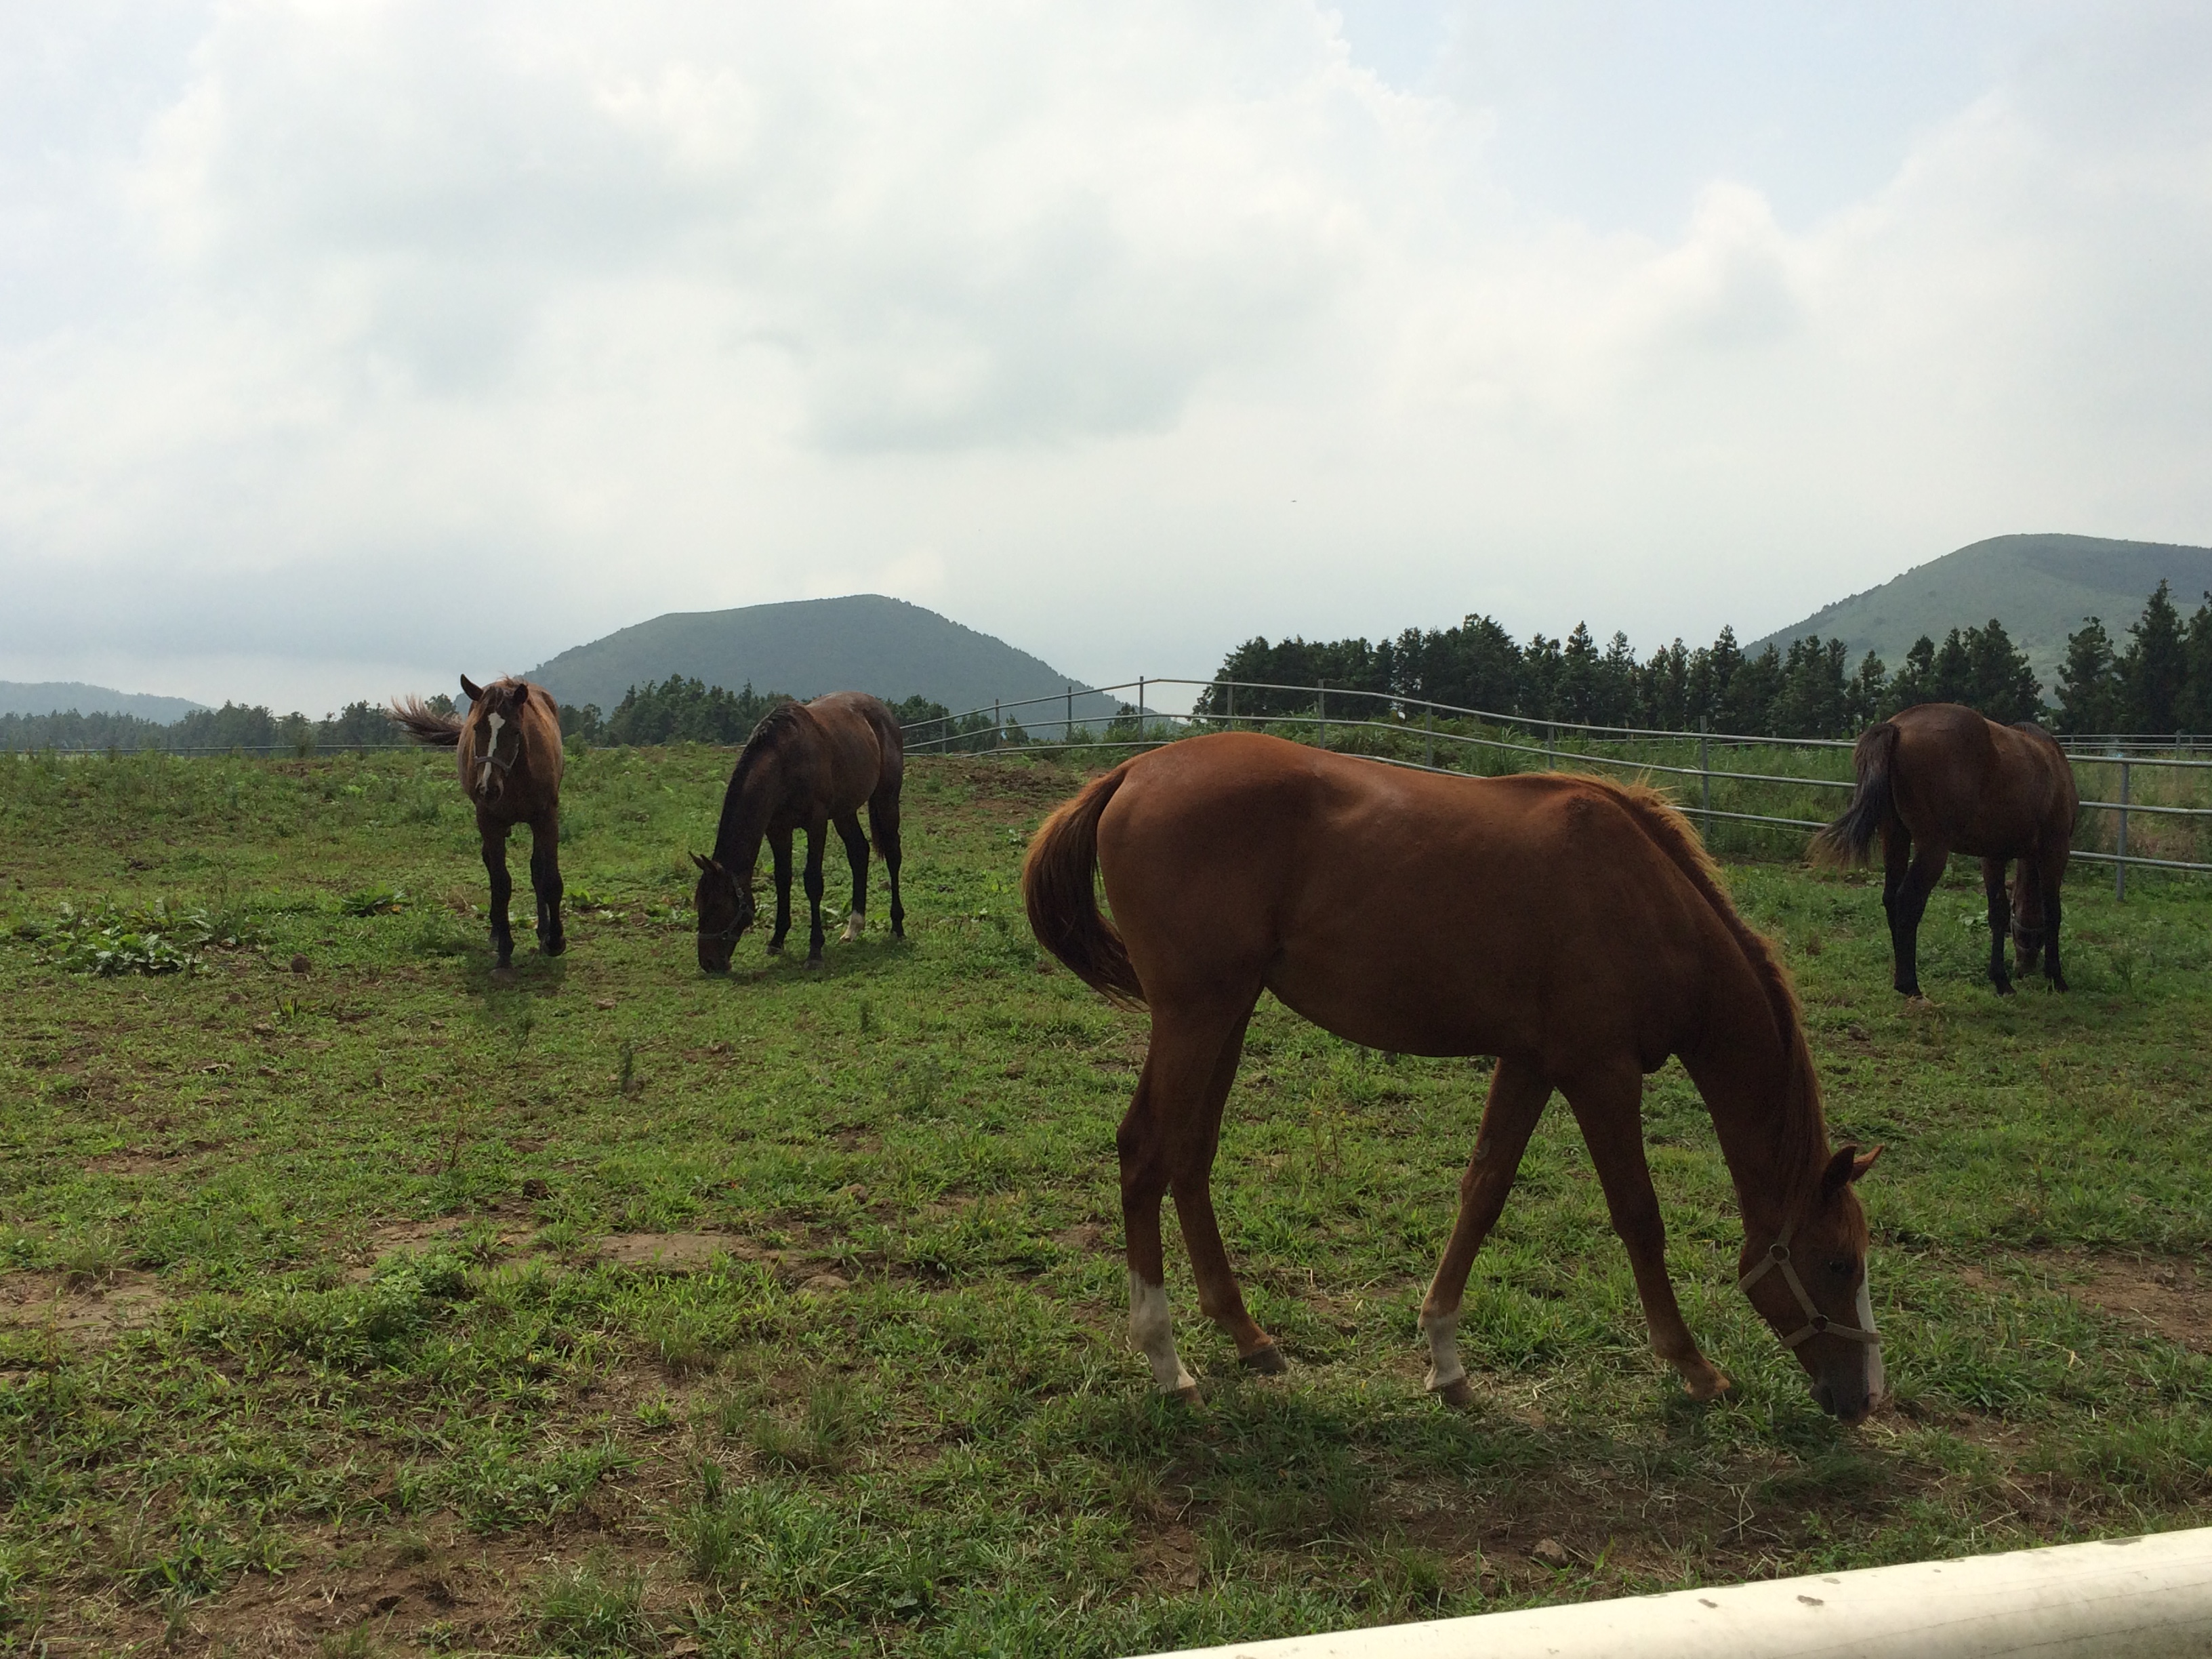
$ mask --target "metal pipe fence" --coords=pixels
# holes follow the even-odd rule
[[[1082,688],[913,723],[904,728],[908,753],[1115,751],[1155,747],[1186,736],[1227,729],[1273,729],[1296,738],[1410,769],[1462,774],[1480,770],[1483,755],[1539,760],[1547,769],[1565,765],[1697,780],[1697,802],[1681,810],[1706,825],[1740,824],[1785,831],[1817,831],[1826,820],[1714,805],[1714,787],[1848,792],[1856,786],[1844,757],[1853,746],[1851,739],[1781,738],[1759,734],[1680,730],[1553,720],[1340,686],[1145,677],[1116,684]],[[2111,815],[2112,851],[2077,846],[2071,857],[2114,866],[2116,893],[2124,898],[2130,867],[2212,874],[2212,860],[2129,850],[2130,817],[2169,821],[2192,852],[2212,847],[2212,806],[2139,799],[2135,787],[2142,768],[2185,786],[2212,761],[2193,757],[2187,733],[2175,738],[2072,739],[2064,744],[2078,775],[2097,768],[2115,769],[2118,799],[2082,799],[2081,811]],[[1788,772],[1714,764],[1716,748],[1723,757],[1759,750],[1795,752],[1826,771]],[[1164,686],[1213,693],[1213,713],[1176,714],[1147,705]],[[1073,716],[1074,696],[1136,694],[1101,731]],[[1309,711],[1263,712],[1268,695],[1310,700]],[[1046,736],[1034,735],[1021,721],[1022,711],[1051,705],[1058,713],[1031,722]],[[1366,711],[1346,713],[1346,699],[1368,699]],[[1237,712],[1238,693],[1244,693],[1248,712]]]

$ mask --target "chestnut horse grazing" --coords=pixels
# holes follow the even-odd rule
[[[1222,733],[1176,743],[1127,762],[1061,806],[1036,836],[1023,874],[1029,915],[1042,945],[1110,999],[1150,1006],[1151,1048],[1118,1137],[1133,1334],[1162,1391],[1195,1397],[1170,1333],[1158,1208],[1172,1188],[1202,1310],[1231,1336],[1246,1366],[1279,1372],[1284,1361],[1243,1305],[1210,1200],[1209,1176],[1248,1022],[1263,988],[1323,1029],[1372,1048],[1433,1056],[1498,1056],[1455,1224],[1419,1315],[1431,1356],[1427,1387],[1455,1406],[1472,1400],[1455,1333],[1470,1266],[1502,1209],[1540,1112],[1556,1087],[1575,1113],[1630,1260],[1655,1346],[1699,1399],[1728,1388],[1682,1320],[1664,1263],[1662,1218],[1649,1177],[1639,1120],[1643,1076],[1679,1054],[1711,1113],[1744,1218],[1741,1287],[1808,1373],[1820,1405],[1849,1423],[1864,1418],[1883,1389],[1866,1274],[1867,1223],[1852,1185],[1876,1156],[1828,1147],[1820,1091],[1790,979],[1765,942],[1738,918],[1694,832],[1656,793],[1586,778],[1541,774],[1486,780],[1417,773],[1255,734]],[[1098,913],[1093,872],[1102,873],[1113,922]]]
[[[2000,995],[2012,992],[2003,951],[2010,931],[2020,974],[2034,972],[2039,954],[2053,989],[2066,989],[2060,963],[2061,889],[2079,803],[2071,763],[2055,739],[2036,725],[2002,726],[1961,705],[1933,702],[1908,708],[1867,729],[1852,750],[1857,786],[1844,813],[1814,839],[1814,858],[1832,862],[1859,863],[1879,832],[1886,859],[1883,902],[1892,937],[1894,988],[1917,997],[1917,935],[1928,899],[1954,850],[1982,859],[1990,933],[1990,977]],[[2005,866],[2016,857],[2018,868],[2008,901]]]
[[[566,945],[559,909],[563,889],[558,865],[558,799],[564,757],[557,705],[544,687],[509,677],[481,688],[463,675],[459,683],[471,706],[465,716],[440,714],[415,696],[393,700],[388,713],[416,741],[457,749],[461,784],[473,803],[490,886],[490,934],[499,969],[510,968],[514,945],[508,912],[513,884],[507,866],[507,841],[514,824],[527,823],[532,832],[531,877],[537,903],[536,931],[540,950],[547,956],[561,955]]]
[[[793,833],[803,830],[808,841],[803,881],[812,914],[807,966],[819,966],[823,957],[823,841],[824,827],[834,823],[848,853],[854,879],[852,907],[842,938],[855,940],[863,933],[869,843],[859,827],[858,811],[866,805],[876,848],[889,873],[891,934],[903,938],[901,888],[900,795],[903,769],[902,734],[896,714],[879,699],[862,693],[840,692],[773,709],[752,732],[727,786],[713,855],[691,855],[701,871],[696,890],[698,961],[704,972],[727,971],[737,939],[754,921],[753,873],[763,837],[772,850],[777,898],[775,925],[767,948],[780,952],[789,929]]]

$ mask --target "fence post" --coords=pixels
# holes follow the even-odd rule
[[[1556,724],[1548,720],[1546,724],[1546,751],[1547,769],[1556,770]]]
[[[994,751],[1000,745],[1002,726],[1001,705],[1000,700],[994,700],[994,713],[992,748]]]
[[[1146,678],[1140,676],[1138,682],[1139,696],[1137,713],[1137,739],[1141,744],[1146,738]]]
[[[1435,765],[1435,751],[1432,708],[1424,708],[1424,724],[1425,744],[1425,764],[1433,770]]]
[[[1227,721],[1232,725],[1235,718],[1234,703],[1235,682],[1224,681],[1225,707],[1225,717]]]
[[[1066,686],[1066,708],[1063,732],[1063,744],[1072,742],[1073,723],[1073,689],[1071,684]]]
[[[1699,738],[1699,763],[1701,789],[1701,816],[1702,826],[1706,833],[1710,833],[1711,798],[1711,780],[1708,717],[1700,714],[1698,721]]]
[[[1328,743],[1326,705],[1326,682],[1324,678],[1317,683],[1317,703],[1319,733],[1319,747],[1325,750],[1328,748]]]
[[[2120,758],[2120,781],[2116,873],[2116,899],[2124,900],[2126,888],[2128,805],[2130,800],[2130,765],[2123,752]]]

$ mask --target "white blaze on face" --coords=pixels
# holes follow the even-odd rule
[[[1131,1304],[1129,1326],[1132,1345],[1146,1355],[1160,1392],[1175,1393],[1195,1387],[1194,1380],[1179,1359],[1172,1340],[1170,1313],[1164,1285],[1149,1285],[1133,1269],[1128,1274]]]
[[[1464,1379],[1466,1375],[1457,1348],[1455,1333],[1459,1316],[1456,1312],[1431,1317],[1424,1316],[1419,1322],[1431,1348],[1431,1364],[1425,1387],[1428,1392],[1437,1392]]]
[[[1867,1396],[1869,1404],[1879,1401],[1884,1391],[1886,1376],[1879,1344],[1869,1343],[1865,1346]],[[1876,1329],[1871,1307],[1869,1279],[1863,1274],[1856,1300],[1856,1320],[1859,1328],[1871,1334]]]
[[[503,717],[495,712],[487,714],[485,725],[486,734],[484,746],[480,760],[479,791],[488,787],[491,779],[493,769],[492,757],[495,755],[499,733],[505,722]]]

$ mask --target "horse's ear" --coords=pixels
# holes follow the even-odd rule
[[[518,711],[527,704],[529,695],[529,689],[526,683],[519,684],[514,697],[514,706]]]
[[[459,684],[465,696],[471,703],[477,702],[482,696],[482,690],[465,674],[459,677]]]
[[[1831,1199],[1844,1187],[1856,1181],[1870,1169],[1884,1150],[1880,1144],[1862,1157],[1856,1145],[1846,1144],[1833,1154],[1824,1170],[1820,1183],[1820,1190],[1823,1200]]]
[[[693,853],[690,856],[702,873],[715,873],[720,872],[720,867],[713,858]]]

